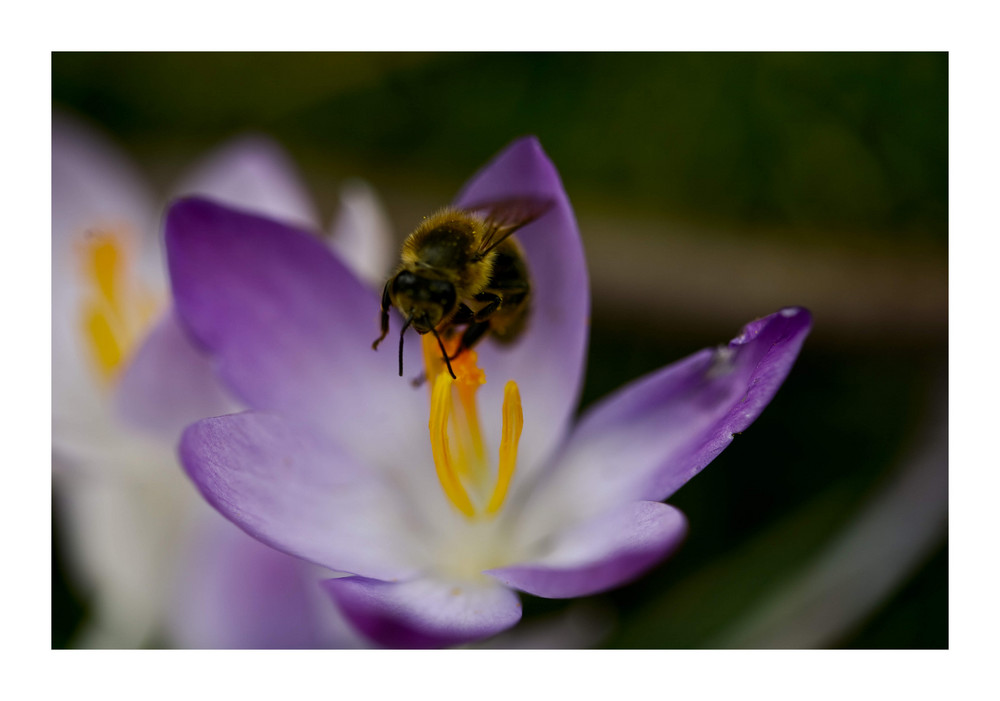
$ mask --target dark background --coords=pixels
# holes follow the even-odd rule
[[[700,647],[732,644],[739,624],[775,604],[775,595],[808,573],[918,458],[946,470],[945,453],[927,437],[946,433],[948,145],[948,54],[518,54],[82,54],[56,53],[52,59],[53,105],[104,128],[143,167],[153,183],[165,188],[194,158],[226,138],[253,130],[280,140],[300,166],[327,222],[335,211],[338,185],[349,176],[363,177],[380,193],[400,237],[427,212],[448,201],[467,178],[514,137],[535,133],[559,169],[579,219],[592,277],[593,319],[584,406],[638,375],[735,335],[743,323],[793,303],[811,308],[816,324],[790,377],[764,415],[706,470],[670,500],[691,519],[691,536],[676,556],[639,581],[585,604],[615,622],[604,644],[613,647]],[[812,644],[837,647],[947,648],[948,537],[943,525],[876,601],[855,606],[837,581],[817,606],[832,605],[843,625]],[[87,610],[62,575],[60,542],[53,549],[53,647],[65,646]],[[850,564],[865,561],[863,546],[836,571],[863,588],[874,574]],[[910,516],[885,522],[881,530],[904,544],[917,531]],[[525,597],[526,618],[562,611],[569,604]],[[935,505],[946,499],[943,489],[915,497]],[[794,616],[792,625],[807,625],[809,616]]]

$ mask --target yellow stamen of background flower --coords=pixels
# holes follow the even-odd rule
[[[118,312],[116,296],[116,280],[121,262],[121,255],[117,242],[112,236],[106,234],[91,236],[90,257],[91,274],[102,299],[112,307],[113,311]]]
[[[105,379],[109,378],[120,364],[123,357],[123,351],[118,336],[113,329],[109,316],[97,305],[89,305],[84,313],[85,334],[88,340],[100,374]]]
[[[502,506],[515,470],[518,442],[523,424],[520,397],[516,383],[510,380],[505,387],[500,463],[495,473],[490,469],[480,424],[476,400],[478,390],[486,381],[485,373],[478,366],[477,354],[472,350],[464,350],[451,364],[456,377],[452,378],[440,357],[440,348],[430,334],[423,337],[423,345],[426,373],[431,382],[431,407],[429,425],[432,452],[438,477],[444,492],[453,505],[467,517],[472,518],[484,510],[487,515],[495,515]],[[458,348],[458,338],[445,341],[447,352],[452,355]]]
[[[83,303],[82,318],[83,332],[99,374],[106,381],[111,379],[134,348],[136,341],[151,319],[155,308],[152,296],[136,282],[129,278],[126,251],[120,234],[108,231],[89,231],[80,248],[83,279],[88,293]]]

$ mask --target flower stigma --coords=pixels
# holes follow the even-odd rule
[[[135,348],[137,342],[153,317],[156,307],[152,294],[133,277],[123,235],[111,230],[90,230],[86,234],[79,249],[85,291],[81,316],[83,334],[97,371],[103,381],[108,382],[114,377],[124,361]]]
[[[438,478],[445,495],[453,505],[470,520],[484,516],[493,517],[501,510],[516,468],[517,452],[523,425],[523,414],[517,382],[510,380],[505,384],[502,411],[502,429],[497,468],[494,473],[488,460],[477,409],[476,395],[480,386],[486,383],[485,373],[478,366],[478,358],[475,350],[467,349],[451,361],[454,380],[446,369],[436,340],[428,333],[422,339],[426,374],[430,382],[430,408],[429,429],[432,454]],[[449,357],[458,349],[459,338],[444,341]]]

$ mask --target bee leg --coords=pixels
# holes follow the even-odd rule
[[[454,325],[462,325],[472,323],[475,317],[475,313],[464,303],[460,303],[457,310],[450,320],[450,323]]]
[[[490,329],[490,325],[488,321],[483,321],[479,322],[475,322],[467,326],[462,336],[457,351],[449,358],[453,360],[458,357],[464,350],[472,348],[485,334]]]
[[[488,292],[484,292],[475,296],[476,300],[487,304],[477,312],[474,317],[476,322],[481,322],[489,318],[499,308],[503,301],[503,298],[495,294]]]
[[[439,345],[440,350],[448,371],[452,379],[457,379],[450,363],[450,359],[438,332],[432,326],[431,331]]]
[[[372,347],[376,351],[378,346],[387,335],[389,330],[389,309],[391,306],[391,300],[389,292],[391,280],[386,283],[383,290],[381,302],[381,313],[380,317],[381,335],[373,342]]]
[[[405,333],[413,321],[413,316],[411,312],[400,332],[398,356],[399,376],[403,377],[403,357],[404,339]]]

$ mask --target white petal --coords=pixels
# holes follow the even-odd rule
[[[248,135],[232,139],[204,157],[181,182],[175,192],[176,196],[201,195],[228,205],[315,230],[319,228],[319,217],[308,191],[292,160],[276,142],[259,135]]]
[[[332,227],[331,245],[335,253],[363,280],[378,290],[384,284],[393,263],[394,255],[392,227],[378,197],[370,186],[363,181],[356,179],[343,184],[340,194],[340,209]]]
[[[165,600],[174,577],[179,545],[185,537],[186,517],[198,505],[197,496],[186,481],[169,447],[156,454],[149,454],[144,465],[151,474],[147,479],[106,478],[77,472],[60,475],[55,484],[69,563],[75,581],[82,584],[92,604],[92,618],[81,644],[88,646],[136,647],[149,642],[158,630]]]

